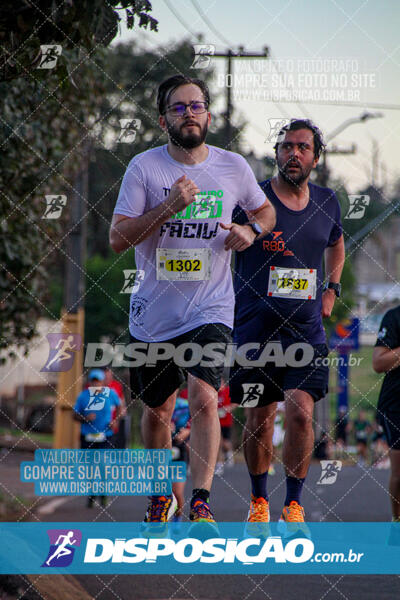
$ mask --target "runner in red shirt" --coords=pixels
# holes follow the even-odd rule
[[[111,441],[115,448],[125,449],[126,448],[129,435],[129,420],[128,418],[123,385],[118,380],[114,379],[112,371],[109,367],[104,368],[105,380],[105,385],[109,387],[115,391],[121,402],[121,409],[120,413],[121,415],[119,420],[113,427],[113,432],[114,434]]]
[[[232,411],[236,408],[237,404],[232,404],[229,391],[229,387],[224,379],[222,379],[222,384],[218,393],[218,412],[221,428],[221,440],[218,459],[216,466],[215,474],[220,476],[223,474],[224,464],[230,467],[234,465],[233,446],[231,440],[233,421]]]

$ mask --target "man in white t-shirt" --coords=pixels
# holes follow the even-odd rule
[[[159,357],[164,353],[163,360],[130,369],[132,394],[142,399],[145,405],[142,421],[142,432],[146,448],[171,448],[170,424],[178,388],[187,374],[189,403],[192,418],[191,441],[191,468],[194,487],[191,503],[190,519],[195,522],[215,523],[208,502],[219,445],[220,431],[217,407],[217,392],[220,386],[223,367],[223,356],[219,355],[219,366],[207,366],[207,359],[196,360],[194,355],[208,344],[229,344],[233,320],[234,298],[230,268],[231,250],[242,251],[273,228],[275,221],[275,211],[263,193],[245,159],[240,155],[204,144],[211,116],[208,111],[209,93],[206,84],[200,80],[176,75],[161,83],[158,93],[159,124],[168,136],[168,144],[151,149],[134,157],[129,164],[121,186],[110,229],[110,244],[117,253],[135,246],[136,267],[141,276],[131,298],[129,327],[133,345],[149,346],[147,356]],[[162,528],[172,515],[175,499],[171,496],[151,496],[144,523],[158,522]],[[247,211],[249,223],[243,226],[231,224],[233,208],[238,204]],[[155,342],[164,342],[162,349],[154,349]],[[190,344],[194,350],[183,352]]]

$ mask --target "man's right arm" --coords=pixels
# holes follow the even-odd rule
[[[135,246],[146,239],[151,233],[171,217],[174,213],[164,202],[139,217],[129,217],[122,215],[114,214],[112,220],[110,230],[109,240],[111,247],[115,252],[119,253],[130,247]]]
[[[392,349],[381,346],[376,346],[378,347],[374,347],[372,361],[373,369],[378,373],[385,373],[394,369],[400,367],[400,347]]]
[[[94,421],[96,418],[96,413],[89,413],[86,415],[84,415],[75,411],[73,416],[74,420],[75,420],[81,423],[88,423]]]
[[[81,423],[85,422],[84,416],[74,410],[74,412],[73,416],[74,420],[79,422]]]
[[[77,401],[73,409],[73,419],[78,422],[82,424],[83,423],[87,423],[93,421],[96,417],[95,413],[88,413],[90,414],[83,415],[81,411],[83,410],[82,404],[80,400],[80,397],[78,397]]]
[[[129,217],[118,214],[114,214],[112,220],[109,238],[110,244],[113,250],[118,253],[123,251],[142,242],[148,237],[165,222],[175,214],[185,208],[195,200],[195,194],[200,192],[197,186],[189,179],[184,175],[173,184],[168,198],[157,206],[138,217]]]

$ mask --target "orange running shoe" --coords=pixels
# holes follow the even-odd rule
[[[269,503],[265,498],[261,497],[256,498],[252,493],[251,496],[251,501],[245,529],[245,535],[252,537],[258,537],[267,538],[270,534],[269,520],[270,521]]]
[[[305,515],[304,508],[296,501],[291,501],[289,506],[284,506],[281,516],[279,520],[278,529],[285,537],[305,537],[310,538],[311,534],[309,529],[304,520]]]

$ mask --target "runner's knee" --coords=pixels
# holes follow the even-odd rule
[[[287,422],[287,426],[290,427],[292,426],[301,429],[307,429],[312,426],[312,415],[305,409],[301,406],[293,408],[291,412],[290,417],[288,416]]]
[[[189,402],[192,421],[198,418],[214,418],[218,413],[218,400],[217,393],[212,389],[194,389]]]

